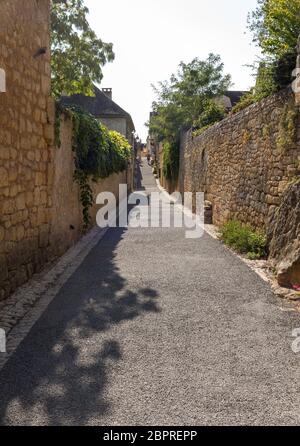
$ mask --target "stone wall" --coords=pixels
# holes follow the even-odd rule
[[[300,284],[300,194],[300,181],[290,184],[283,194],[281,202],[274,219],[270,222],[269,231],[270,239],[269,254],[269,262],[277,269],[277,277],[280,285]]]
[[[221,225],[230,219],[236,219],[266,233],[268,238],[272,263],[277,269],[281,283],[288,284],[297,279],[300,283],[299,212],[295,218],[295,197],[300,195],[300,185],[298,181],[300,177],[300,115],[295,103],[294,94],[289,90],[285,90],[223,120],[198,137],[194,137],[191,131],[182,135],[181,144],[179,183],[179,191],[205,192],[205,199],[212,203],[213,211],[213,222],[217,225]],[[282,224],[287,218],[290,224]]]
[[[74,155],[72,151],[72,122],[64,114],[61,118],[61,148],[55,147],[55,109],[54,102],[50,97],[50,60],[49,35],[50,0],[1,0],[0,39],[0,68],[6,70],[6,93],[0,93],[0,301],[8,296],[48,262],[62,254],[79,239],[82,233],[83,220],[78,187],[73,179],[74,167]],[[93,184],[94,196],[105,189],[118,195],[118,184],[133,180],[130,172],[124,172]],[[97,208],[95,205],[91,211],[92,219],[94,224]],[[48,48],[45,54],[35,56],[40,48]]]
[[[52,153],[53,157],[52,168],[53,172],[52,195],[52,201],[53,201],[51,218],[52,222],[52,226],[50,234],[50,244],[53,256],[61,255],[81,237],[83,227],[82,208],[80,201],[80,193],[78,185],[73,178],[75,166],[74,161],[74,153],[72,149],[72,123],[70,118],[62,113],[61,117],[60,134],[61,148],[55,147]],[[127,184],[127,172],[125,171],[118,174],[114,174],[104,179],[90,183],[93,191],[94,203],[98,194],[103,191],[113,192],[118,200],[119,194],[119,184]],[[100,206],[94,205],[90,210],[91,222],[92,226],[96,224],[96,214]]]
[[[290,183],[296,181],[300,173],[300,122],[298,110],[294,104],[294,95],[289,91],[283,91],[223,120],[209,129],[203,135],[193,138],[191,131],[182,136],[179,182],[180,191],[204,191],[206,199],[213,204],[213,219],[215,224],[220,225],[233,217],[256,228],[266,230],[270,219],[280,204],[282,195]]]
[[[47,142],[47,101],[50,91],[49,17],[49,0],[1,0],[0,38],[0,67],[6,71],[6,93],[0,93],[0,292],[0,299],[4,298],[18,286],[26,281],[28,277],[44,263],[48,255],[45,241],[49,232],[49,214],[51,199],[48,188],[49,148]],[[47,48],[46,54],[35,57],[38,50],[43,47]]]

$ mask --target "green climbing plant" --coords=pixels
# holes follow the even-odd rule
[[[90,223],[90,217],[89,210],[93,203],[93,194],[92,189],[89,183],[89,178],[86,172],[76,169],[74,175],[74,180],[78,183],[80,190],[80,200],[82,205],[82,209],[84,226],[84,230],[86,230]]]
[[[172,180],[176,181],[178,177],[179,169],[179,153],[178,146],[176,143],[164,142],[163,147],[163,169],[164,175],[167,180]]]
[[[131,146],[125,137],[117,132],[109,130],[94,117],[81,109],[76,107],[68,107],[63,110],[71,114],[73,125],[73,148],[75,155],[75,167],[74,180],[78,183],[80,190],[80,197],[83,210],[83,215],[84,229],[86,230],[90,224],[90,219],[89,210],[93,204],[93,194],[90,182],[105,178],[113,173],[117,173],[125,170],[131,157]]]
[[[277,145],[278,149],[284,151],[288,149],[294,145],[296,141],[296,136],[297,126],[296,124],[298,116],[298,111],[294,104],[291,102],[286,104],[283,111],[279,127],[279,133],[277,139]]]

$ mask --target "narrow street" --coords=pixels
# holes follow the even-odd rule
[[[126,230],[117,228],[109,230],[55,297],[21,344],[0,372],[0,424],[29,425],[159,425],[300,424],[299,357],[291,349],[293,329],[300,327],[300,316],[272,294],[270,288],[236,256],[207,234],[199,240],[186,240],[183,229],[142,228]],[[140,188],[148,192],[156,190],[156,182],[145,160],[142,165]]]

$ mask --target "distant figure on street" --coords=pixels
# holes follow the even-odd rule
[[[147,160],[149,166],[150,164],[151,157],[150,154],[147,154]]]

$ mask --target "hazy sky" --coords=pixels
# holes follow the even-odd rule
[[[232,89],[245,90],[254,84],[250,69],[244,66],[253,62],[259,51],[251,42],[251,35],[246,31],[247,13],[256,8],[257,0],[95,0],[86,0],[86,4],[90,10],[90,24],[102,40],[114,43],[115,61],[104,66],[104,78],[100,87],[111,87],[113,91],[113,99],[132,116],[139,136],[146,140],[147,130],[144,124],[148,119],[154,97],[151,84],[168,79],[176,69],[180,61],[189,62],[195,57],[205,59],[210,52],[220,54],[225,65],[225,71],[232,75],[234,85]]]

